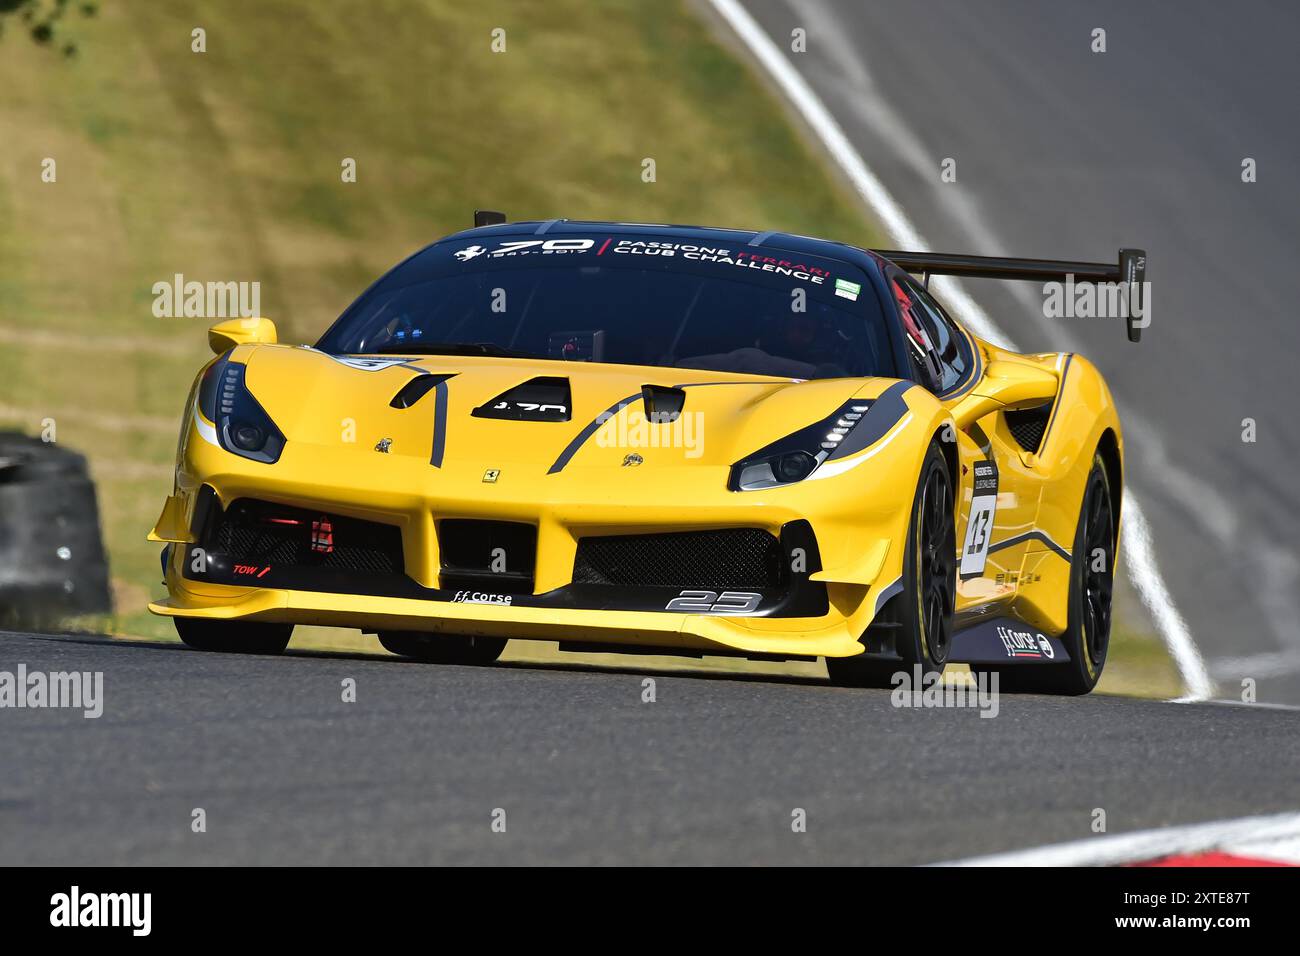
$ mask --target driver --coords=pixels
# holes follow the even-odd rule
[[[794,311],[766,316],[757,346],[772,356],[789,359],[815,366],[835,366],[849,343],[848,339],[836,331],[828,309],[818,303],[807,311]]]

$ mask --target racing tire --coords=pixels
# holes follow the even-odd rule
[[[480,636],[415,632],[379,632],[377,636],[381,645],[393,654],[427,663],[476,665],[486,665],[495,662],[504,650],[508,639]]]
[[[862,657],[826,658],[828,673],[833,683],[845,686],[885,688],[894,686],[893,676],[903,670],[911,681],[919,664],[922,676],[942,674],[951,648],[956,579],[955,511],[951,477],[941,448],[932,443],[923,462],[912,507],[903,567],[903,591],[890,602],[897,605],[896,626],[892,627],[897,661]]]
[[[1060,664],[1031,664],[999,668],[999,690],[1014,693],[1036,693],[1075,696],[1086,694],[1094,689],[1103,671],[1109,644],[1116,546],[1113,501],[1107,470],[1101,456],[1096,455],[1088,478],[1080,511],[1071,560],[1067,629],[1061,637],[1071,661]]]
[[[270,655],[277,655],[283,653],[289,642],[293,629],[293,624],[256,623],[175,617],[173,621],[180,639],[190,648],[201,651]]]

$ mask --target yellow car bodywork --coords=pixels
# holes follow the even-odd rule
[[[902,392],[907,411],[873,444],[800,482],[762,491],[728,491],[730,466],[774,438],[820,420],[851,399],[873,399],[898,383],[896,379],[846,378],[805,381],[701,371],[585,363],[564,365],[575,386],[571,421],[546,424],[477,418],[470,411],[524,379],[555,374],[556,362],[496,357],[414,356],[404,366],[357,368],[312,348],[275,344],[271,323],[259,319],[248,334],[214,329],[213,348],[235,346],[230,359],[246,364],[246,382],[287,438],[280,461],[268,465],[222,450],[197,405],[197,380],[181,427],[175,486],[150,539],[171,544],[166,561],[167,596],[149,605],[151,612],[168,616],[450,633],[786,657],[848,657],[864,652],[863,635],[886,599],[900,588],[910,512],[922,461],[932,441],[943,446],[956,489],[956,538],[959,549],[966,537],[976,462],[994,458],[999,470],[996,507],[984,573],[958,582],[955,622],[1009,615],[1053,636],[1066,630],[1070,560],[1084,487],[1098,452],[1111,472],[1117,507],[1124,446],[1114,402],[1098,370],[1079,355],[1009,353],[968,335],[978,361],[967,382],[942,400],[917,384]],[[534,594],[541,595],[571,582],[578,539],[585,536],[751,527],[777,534],[785,523],[805,518],[815,532],[821,567],[810,579],[825,585],[828,613],[813,617],[753,617],[719,614],[529,606],[528,601],[482,603],[263,587],[204,582],[185,575],[198,491],[207,484],[224,506],[246,497],[400,527],[406,575],[423,588],[438,588],[441,569],[436,522],[452,517],[524,522],[537,527]],[[693,448],[665,437],[634,448],[589,437],[558,473],[550,467],[586,426],[647,383],[686,387],[703,427]],[[1025,451],[1009,431],[1007,410],[1052,402],[1045,438],[1036,452]],[[456,374],[445,391],[411,408],[391,408],[388,401],[414,371]],[[445,426],[445,452],[438,468],[430,465],[430,434],[439,415]],[[609,426],[637,410],[631,404],[617,412]]]

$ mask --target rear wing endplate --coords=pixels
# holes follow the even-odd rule
[[[1140,249],[1124,248],[1119,250],[1118,261],[1112,263],[974,256],[924,252],[873,250],[877,255],[889,260],[908,272],[930,275],[944,275],[1015,280],[1063,281],[1072,276],[1075,283],[1121,283],[1125,294],[1126,316],[1129,341],[1140,342],[1142,329],[1148,325],[1145,296],[1146,252]]]

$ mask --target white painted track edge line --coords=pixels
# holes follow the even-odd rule
[[[883,183],[872,172],[824,103],[739,0],[708,0],[719,16],[727,23],[791,102],[897,245],[904,248],[925,249],[929,247]],[[1198,701],[1212,698],[1215,687],[1202,656],[1159,570],[1145,514],[1131,491],[1126,496],[1121,537],[1129,577],[1152,618],[1182,677],[1187,693],[1185,700]],[[935,281],[946,303],[979,338],[1013,350],[1015,345],[954,278],[936,277]]]
[[[1076,841],[935,864],[939,866],[1002,867],[1007,866],[1107,866],[1159,859],[1170,856],[1211,851],[1229,846],[1256,845],[1300,836],[1300,812],[1281,813],[1145,830],[1124,834],[1100,835]]]

